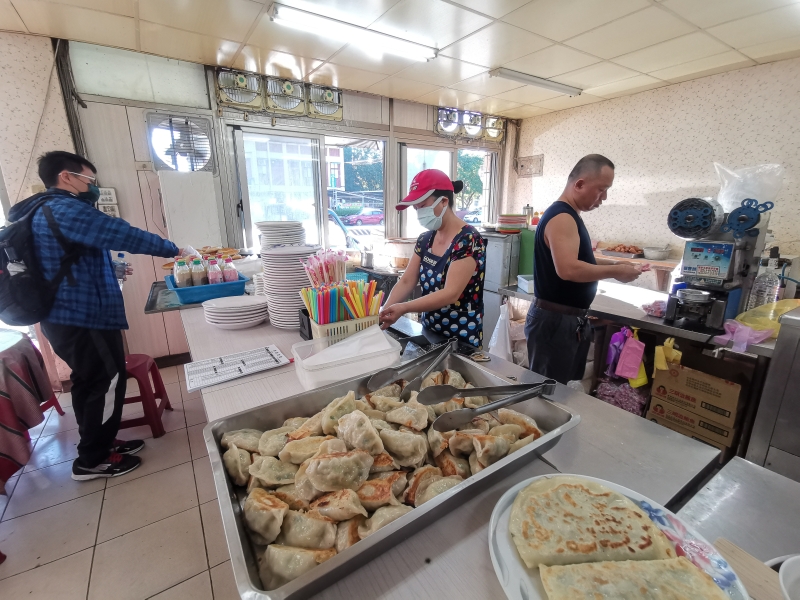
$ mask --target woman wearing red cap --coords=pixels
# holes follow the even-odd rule
[[[443,171],[429,168],[417,174],[411,182],[409,193],[397,206],[397,210],[404,210],[413,205],[420,224],[428,230],[419,236],[415,248],[415,253],[403,275],[392,290],[380,315],[382,327],[386,328],[407,312],[420,312],[422,326],[445,337],[457,337],[461,341],[477,348],[482,346],[483,284],[485,269],[485,242],[478,231],[458,217],[454,211],[454,195],[463,189],[462,181],[451,181]],[[422,297],[409,301],[405,301],[418,283],[422,289]]]

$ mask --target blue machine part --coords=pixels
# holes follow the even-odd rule
[[[738,314],[742,293],[742,288],[731,289],[728,293],[725,313],[724,318],[726,320],[734,320]]]
[[[709,283],[719,284],[732,278],[731,273],[735,243],[728,242],[690,241],[685,244],[683,259],[682,275],[690,276],[696,279],[705,279]]]
[[[676,204],[670,211],[668,215],[668,228],[676,235],[684,239],[701,239],[714,234],[724,222],[724,212],[722,208],[715,200],[708,198],[687,198]]]
[[[760,214],[771,210],[774,206],[774,202],[766,202],[759,204],[757,200],[749,198],[742,201],[741,206],[735,209],[729,214],[726,222],[721,228],[722,233],[731,231],[734,238],[738,239],[747,236],[754,237],[758,235],[759,231],[755,228],[760,220]]]

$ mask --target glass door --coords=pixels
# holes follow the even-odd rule
[[[453,179],[453,151],[445,150],[409,147],[404,145],[402,149],[402,161],[401,172],[402,180],[400,200],[407,195],[409,186],[414,176],[419,172],[426,169],[439,169]],[[425,231],[416,217],[416,211],[412,208],[402,211],[404,223],[403,233],[404,237],[411,237],[415,238]]]
[[[240,210],[247,246],[259,246],[259,231],[255,224],[261,221],[301,221],[305,230],[307,243],[321,244],[320,220],[321,210],[321,188],[319,178],[319,142],[318,138],[282,135],[236,130],[234,136],[242,199]]]

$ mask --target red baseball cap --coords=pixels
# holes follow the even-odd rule
[[[413,178],[409,187],[409,194],[399,202],[395,209],[400,210],[404,210],[409,207],[416,205],[424,201],[436,190],[443,190],[454,191],[454,185],[447,174],[437,169],[427,169],[420,172]]]

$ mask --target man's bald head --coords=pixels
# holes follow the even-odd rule
[[[563,197],[569,198],[574,207],[580,211],[590,211],[600,206],[607,196],[607,191],[613,183],[614,177],[614,164],[607,158],[598,154],[590,154],[581,158],[570,173]]]
[[[598,154],[589,154],[580,159],[576,164],[569,175],[568,181],[573,182],[581,178],[586,178],[587,176],[599,174],[603,167],[608,167],[613,171],[615,168],[614,164],[607,158]]]

